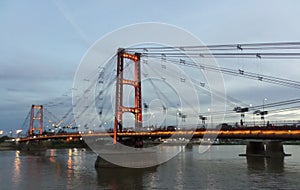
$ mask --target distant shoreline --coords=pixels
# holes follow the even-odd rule
[[[193,142],[185,143],[181,142],[183,143],[178,142],[176,143],[150,142],[146,142],[144,143],[145,147],[150,146],[155,146],[161,144],[163,144],[167,146],[180,146],[185,145],[189,146],[194,145],[210,145],[214,146],[233,145],[246,145],[246,141],[242,141],[238,142],[227,142],[211,143],[213,144],[207,143]],[[78,148],[83,148],[90,149],[88,145],[83,141],[79,141],[75,142],[45,142],[40,146],[46,149],[59,149]],[[0,151],[17,150],[21,150],[22,148],[23,147],[18,145],[13,142],[4,142],[0,143]],[[300,145],[300,141],[294,141],[292,142],[283,142],[284,145]]]

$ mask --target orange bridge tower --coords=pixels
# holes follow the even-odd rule
[[[34,135],[35,131],[39,131],[39,134],[42,134],[43,130],[43,106],[41,105],[32,105],[30,115],[30,122],[29,135]],[[34,123],[35,124],[36,122],[34,121],[38,121],[38,127],[35,127]]]
[[[124,112],[130,112],[134,114],[135,116],[135,129],[137,130],[141,129],[142,125],[142,106],[141,83],[141,74],[140,57],[140,53],[130,54],[125,52],[123,48],[118,50],[117,59],[117,67],[116,90],[115,112],[114,131],[114,144],[116,144],[118,139],[117,138],[117,132],[122,131],[122,116]],[[134,107],[125,107],[123,104],[123,86],[126,85],[130,85],[134,87]],[[134,66],[134,80],[124,79],[124,59],[128,59],[133,62]]]

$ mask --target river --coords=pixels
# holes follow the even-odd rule
[[[0,190],[6,190],[65,189],[174,189],[300,189],[300,146],[294,145],[288,145],[284,146],[286,154],[291,152],[292,156],[281,159],[268,159],[262,158],[248,159],[237,155],[245,152],[245,146],[239,145],[230,145],[212,146],[205,154],[198,154],[199,146],[196,145],[191,148],[181,148],[184,150],[179,155],[168,162],[154,168],[146,169],[104,168],[96,170],[94,164],[97,157],[93,152],[83,149],[51,149],[40,155],[24,154],[18,151],[0,151]]]

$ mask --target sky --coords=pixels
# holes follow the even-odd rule
[[[0,2],[0,87],[0,130],[6,131],[19,129],[22,125],[32,104],[46,104],[50,102],[62,102],[70,97],[75,72],[84,54],[94,42],[108,33],[127,25],[144,22],[157,22],[171,24],[184,29],[194,34],[205,44],[221,44],[244,43],[300,41],[300,2],[296,0],[279,1],[275,0],[258,0],[240,1],[236,0],[220,1],[192,1],[188,2],[176,0],[170,1],[137,1],[132,0],[126,1],[96,1],[92,0],[86,1],[73,0],[61,1],[48,1],[30,0],[26,1],[4,0]],[[299,97],[299,90],[268,85],[267,89],[255,89],[255,97],[252,89],[243,84],[250,84],[245,78],[237,82],[234,78],[224,76],[228,95],[242,100],[250,104],[261,104],[262,100],[267,97],[268,101],[272,102]],[[266,74],[300,81],[299,74],[299,61],[272,64],[267,61],[260,63],[253,60],[254,70]],[[245,67],[246,63],[238,59],[235,63],[231,63],[232,68]],[[300,119],[299,114],[293,113],[295,117]],[[253,82],[252,86],[258,86]]]

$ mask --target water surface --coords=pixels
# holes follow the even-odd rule
[[[106,189],[300,189],[300,146],[294,145],[285,146],[285,152],[293,155],[283,159],[247,158],[238,156],[238,154],[245,152],[245,146],[235,145],[224,145],[222,146],[214,146],[203,154],[198,154],[199,146],[194,146],[191,148],[183,148],[182,153],[168,162],[159,166],[147,169],[104,168],[97,170],[93,167],[97,156],[93,152],[82,149],[56,149],[48,150],[42,154],[24,154],[18,151],[0,151],[0,190],[23,189]]]

